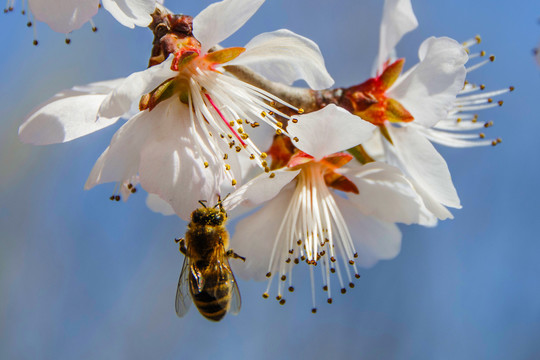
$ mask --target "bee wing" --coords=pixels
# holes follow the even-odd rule
[[[229,280],[232,284],[232,291],[230,305],[229,312],[235,315],[239,313],[241,306],[241,298],[238,286],[235,278],[227,258],[225,260],[223,268],[228,274]]]
[[[189,289],[189,275],[191,271],[190,269],[191,267],[189,259],[187,256],[185,256],[182,269],[180,275],[178,283],[176,296],[175,303],[175,309],[178,317],[183,317],[187,313],[192,302],[192,300]]]

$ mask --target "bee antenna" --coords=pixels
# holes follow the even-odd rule
[[[205,203],[206,203],[207,200],[199,200],[199,202],[205,209],[207,207]]]

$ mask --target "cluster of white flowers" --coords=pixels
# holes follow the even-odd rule
[[[475,111],[500,104],[492,99],[513,88],[489,92],[466,81],[467,73],[489,62],[490,58],[468,66],[470,59],[484,57],[485,53],[471,54],[471,47],[480,41],[476,38],[461,44],[447,37],[426,39],[420,46],[418,63],[402,74],[404,60],[396,57],[394,48],[403,36],[418,26],[410,0],[385,0],[380,33],[380,46],[373,77],[355,86],[337,91],[329,105],[298,104],[233,75],[232,68],[245,68],[270,82],[289,86],[301,78],[315,91],[327,89],[334,84],[316,43],[285,29],[258,35],[243,47],[221,48],[218,44],[238,30],[261,6],[265,0],[225,0],[212,4],[195,17],[174,17],[164,6],[148,0],[102,0],[103,6],[125,26],[149,26],[154,12],[168,16],[163,26],[172,37],[163,36],[160,43],[169,51],[156,55],[151,67],[125,78],[95,83],[61,92],[33,112],[18,130],[22,141],[36,145],[70,141],[126,119],[94,166],[87,181],[86,189],[105,182],[117,183],[112,199],[127,199],[138,185],[149,193],[149,207],[165,213],[171,210],[186,221],[201,199],[215,204],[220,195],[230,194],[223,203],[226,210],[259,207],[257,211],[239,221],[230,244],[247,261],[236,269],[245,278],[268,279],[268,289],[262,296],[268,297],[274,279],[277,283],[277,299],[284,304],[284,290],[293,291],[292,272],[299,263],[307,264],[311,277],[313,311],[316,311],[315,278],[320,276],[330,304],[336,282],[343,294],[359,275],[358,267],[368,267],[383,259],[391,259],[400,252],[401,234],[395,223],[434,226],[438,220],[452,218],[449,208],[461,208],[446,162],[431,143],[460,147],[496,144],[501,140],[488,140],[474,132],[491,124],[478,122]],[[66,0],[62,13],[47,10],[46,0],[28,0],[33,15],[59,32],[70,32],[91,19],[100,1]],[[181,19],[182,30],[175,29],[171,19]]]

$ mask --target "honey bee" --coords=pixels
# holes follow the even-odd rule
[[[227,218],[227,214],[222,205],[222,201],[218,197],[218,203],[213,207],[207,207],[204,202],[200,201],[202,207],[193,212],[184,239],[176,239],[180,250],[185,256],[183,265],[179,279],[176,296],[175,307],[177,315],[181,317],[186,314],[193,300],[201,315],[212,321],[220,321],[228,311],[237,315],[241,306],[241,299],[237,283],[229,264],[228,257],[246,260],[229,248],[229,235],[224,225]]]

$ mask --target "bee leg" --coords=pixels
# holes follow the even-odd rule
[[[187,250],[185,246],[185,240],[182,238],[178,238],[180,239],[175,239],[175,242],[179,243],[179,250],[182,254],[186,255]]]
[[[246,258],[237,254],[231,249],[227,251],[226,254],[227,257],[238,258],[245,262]]]

